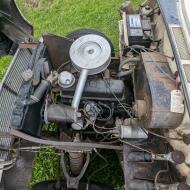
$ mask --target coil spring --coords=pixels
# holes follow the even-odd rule
[[[69,153],[70,168],[72,173],[72,174],[76,175],[80,174],[81,170],[83,166],[84,154],[82,153],[76,152],[73,152]]]

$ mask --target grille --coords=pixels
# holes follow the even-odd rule
[[[31,53],[26,49],[19,49],[15,55],[14,59],[9,68],[7,73],[4,78],[1,90],[0,91],[0,132],[9,132],[10,121],[11,119],[15,101],[16,101],[17,96],[16,95],[19,91],[20,88],[23,81],[21,73],[25,71],[27,68],[31,58]],[[10,147],[12,142],[12,138],[0,138],[0,146]],[[0,159],[1,159],[5,160],[8,154],[8,153],[0,151]]]
[[[190,65],[186,64],[183,65],[186,76],[188,82],[190,83]]]
[[[180,28],[182,27],[174,27],[172,28],[173,32],[176,42],[178,51],[179,51],[180,57],[183,60],[190,60],[190,54],[185,40],[182,29]]]

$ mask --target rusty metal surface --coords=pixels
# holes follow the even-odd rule
[[[124,172],[125,182],[125,186],[126,190],[130,190],[129,185],[130,187],[130,182],[133,180],[140,180],[150,182],[154,184],[155,178],[157,174],[160,170],[167,170],[168,166],[168,163],[164,161],[142,162],[137,162],[129,160],[129,156],[131,152],[142,152],[137,149],[133,148],[130,146],[125,144],[124,146],[123,153]],[[146,143],[144,142],[140,145],[139,146],[144,149],[154,153],[155,154],[163,154],[168,152],[169,148],[167,144],[166,144],[158,138],[153,137],[155,138],[150,137],[148,141]],[[159,179],[160,181],[158,182],[166,183],[166,184],[171,182],[169,177],[170,177],[169,173],[166,173],[166,175],[161,175]],[[137,143],[139,144],[141,144],[141,143]]]
[[[124,174],[125,178],[126,190],[130,189],[129,188],[129,185],[131,181],[135,179],[151,181],[154,182],[154,177],[155,177],[157,173],[160,169],[158,166],[158,162],[150,163],[139,163],[131,161],[128,161],[128,157],[127,156],[131,153],[129,152],[135,151],[128,146],[129,145],[124,145]]]
[[[136,100],[145,100],[147,105],[147,112],[143,118],[144,127],[151,128],[175,128],[179,126],[183,118],[183,114],[177,113],[173,113],[170,111],[171,97],[171,91],[176,89],[176,85],[175,80],[172,75],[167,62],[166,57],[158,53],[147,52],[149,53],[142,53],[142,65],[137,68],[136,73],[135,83],[136,87]]]
[[[70,47],[73,41],[65,37],[58,36],[51,34],[46,33],[46,34],[43,35],[44,42],[47,47],[49,55],[49,57],[51,61],[52,65],[54,69],[58,69],[61,65],[69,61],[70,59],[69,53]]]
[[[20,43],[19,46],[19,48],[24,49],[32,49],[37,48],[38,44],[39,43]]]
[[[14,136],[31,142],[44,145],[49,145],[54,146],[63,150],[71,150],[75,151],[80,150],[80,151],[82,150],[87,151],[91,149],[97,148],[98,149],[104,149],[119,150],[123,150],[123,146],[111,145],[109,145],[101,143],[87,143],[83,142],[81,143],[69,142],[55,141],[42,139],[31,136],[24,133],[20,131],[16,130],[12,128],[10,131],[10,134]]]

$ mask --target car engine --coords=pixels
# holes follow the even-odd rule
[[[92,152],[98,153],[99,149],[111,149],[117,152],[124,174],[126,190],[185,190],[190,188],[189,123],[190,125],[187,83],[188,79],[187,62],[190,58],[187,45],[181,28],[177,26],[179,18],[168,11],[170,6],[174,11],[174,3],[150,0],[141,5],[137,13],[132,10],[130,2],[126,2],[121,6],[120,11],[122,18],[119,22],[119,51],[115,50],[110,40],[102,33],[92,29],[80,29],[72,32],[65,37],[45,33],[39,41],[34,43],[26,42],[19,44],[15,57],[3,82],[1,89],[0,102],[4,111],[0,110],[1,114],[1,126],[9,126],[9,133],[15,138],[20,138],[35,143],[56,148],[60,156],[60,164],[64,174],[67,189],[79,189],[81,180],[90,162]],[[13,141],[9,138],[0,143],[10,145]],[[32,190],[42,189],[38,183]],[[184,70],[180,70],[182,61]],[[46,131],[53,126],[53,131]]]

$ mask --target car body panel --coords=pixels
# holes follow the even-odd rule
[[[0,3],[0,56],[7,54],[8,54],[13,44],[18,44],[22,42],[27,42],[32,40],[33,38],[33,26],[24,18],[16,4],[15,0],[1,0]]]

